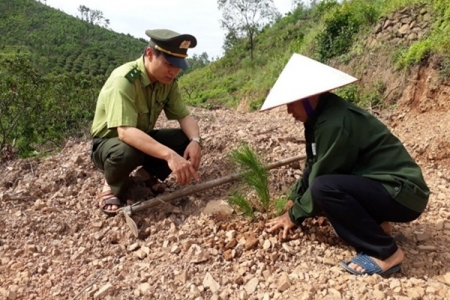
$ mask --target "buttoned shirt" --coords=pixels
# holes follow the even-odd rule
[[[124,126],[137,128],[147,133],[153,129],[160,114],[163,110],[168,120],[179,120],[190,114],[185,104],[182,100],[179,91],[178,84],[176,80],[169,84],[163,84],[158,82],[152,83],[145,69],[143,55],[135,61],[127,63],[115,69],[110,76],[102,88],[98,97],[96,109],[91,131],[92,137],[103,138],[118,137],[117,127]],[[133,72],[134,76],[129,77],[130,71]]]
[[[430,192],[425,182],[420,168],[414,161],[398,138],[394,136],[384,124],[371,114],[332,93],[325,93],[320,96],[319,102],[312,117],[304,123],[307,155],[306,167],[310,169],[308,180],[308,186],[317,177],[328,174],[349,174],[362,176],[379,181],[395,200],[414,211],[423,212],[427,204]],[[294,186],[289,197],[295,203],[289,212],[291,220],[298,224],[306,217],[317,215],[320,211],[312,199],[309,187],[304,186],[300,179]]]

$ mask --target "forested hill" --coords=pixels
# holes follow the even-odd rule
[[[128,35],[117,33],[91,22],[82,20],[33,0],[0,0],[0,56],[8,56],[18,53],[28,53],[35,65],[44,73],[60,74],[69,72],[74,73],[83,73],[95,75],[102,75],[107,74],[115,67],[125,62],[136,58],[144,48],[147,42],[143,39],[138,39]]]

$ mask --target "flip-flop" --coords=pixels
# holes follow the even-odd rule
[[[118,213],[117,212],[118,209],[114,210],[109,210],[105,209],[106,206],[111,205],[116,205],[120,208],[123,204],[120,200],[120,199],[115,196],[110,189],[101,193],[96,197],[101,201],[99,205],[101,209],[106,215],[110,216],[114,216]]]
[[[389,269],[384,272],[379,265],[369,256],[365,254],[361,253],[347,262],[340,262],[340,266],[350,273],[356,275],[366,275],[364,274],[370,275],[377,274],[381,276],[387,276],[397,272],[401,270],[401,264],[396,265]],[[350,262],[356,264],[364,268],[365,272],[360,272],[350,267],[349,266]]]

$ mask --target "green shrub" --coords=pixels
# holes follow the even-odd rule
[[[317,49],[319,60],[324,61],[328,59],[345,53],[349,50],[353,43],[355,35],[360,29],[364,25],[374,24],[377,21],[380,14],[379,7],[370,2],[363,0],[356,0],[349,2],[345,2],[340,6],[331,5],[331,7],[324,15],[322,19],[324,26],[324,30],[317,35]]]
[[[1,146],[12,145],[14,142],[20,156],[32,155],[45,145],[60,146],[70,137],[85,137],[89,135],[89,125],[93,117],[98,93],[105,79],[104,77],[95,77],[82,74],[72,75],[44,76],[35,66],[28,55],[17,55],[0,60],[0,140]]]

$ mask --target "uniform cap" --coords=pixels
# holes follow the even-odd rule
[[[295,53],[290,59],[266,98],[260,110],[266,110],[290,103],[332,90],[352,83],[359,80],[341,71],[304,56]]]
[[[189,34],[180,34],[174,31],[165,29],[157,29],[153,30],[146,30],[146,35],[150,37],[149,45],[159,51],[163,54],[165,59],[170,63],[175,66],[182,69],[187,69],[189,65],[186,59],[187,53],[188,48],[193,48],[197,45],[197,41],[195,37]]]

